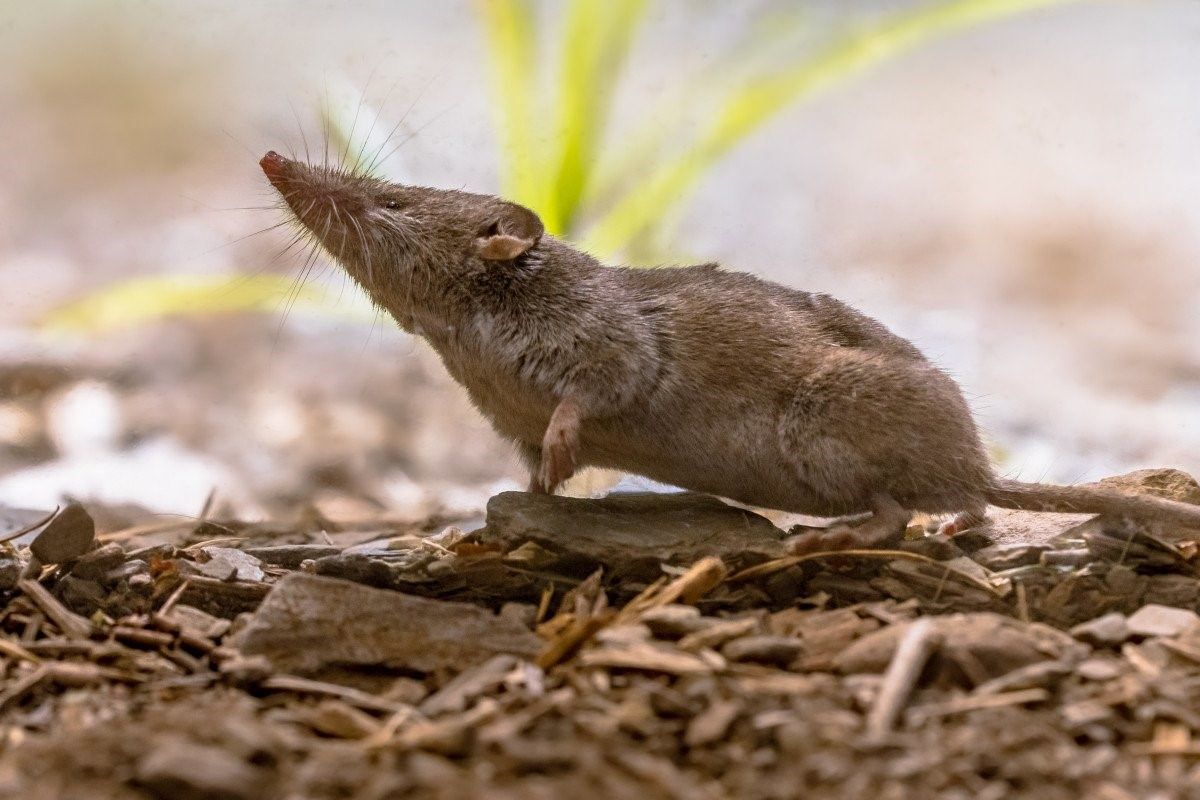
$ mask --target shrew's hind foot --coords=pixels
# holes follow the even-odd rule
[[[794,554],[801,555],[810,553],[857,549],[882,548],[896,544],[900,541],[911,518],[911,512],[904,508],[889,495],[879,494],[872,498],[872,514],[867,520],[857,525],[837,524],[830,528],[813,532],[800,536],[791,543],[791,549]]]
[[[937,533],[952,537],[988,522],[985,509],[973,509],[958,513],[950,519],[942,523],[937,529]]]

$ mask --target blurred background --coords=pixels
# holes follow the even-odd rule
[[[647,265],[707,260],[841,298],[910,337],[961,381],[1006,475],[1074,482],[1146,465],[1200,471],[1200,10],[1195,0],[800,2],[679,0],[418,2],[43,1],[0,6],[0,505],[41,508],[71,497],[160,513],[197,514],[212,491],[222,510],[246,516],[317,512],[330,520],[479,509],[492,491],[524,482],[512,451],[490,432],[423,343],[396,332],[324,258],[302,275],[303,254],[294,248],[256,161],[267,149],[378,158],[380,173],[407,182],[506,194],[537,209],[553,229],[612,259]]]

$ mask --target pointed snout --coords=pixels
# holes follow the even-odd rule
[[[279,184],[288,177],[293,162],[272,150],[267,153],[259,162],[264,173],[272,184],[278,188]]]

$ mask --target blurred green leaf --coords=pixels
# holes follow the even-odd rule
[[[505,155],[501,162],[504,194],[537,210],[545,207],[544,182],[539,179],[545,164],[537,157],[539,144],[535,131],[539,128],[540,114],[535,102],[536,92],[537,34],[533,0],[477,0],[476,4],[483,20],[489,47],[491,68],[489,72],[493,87],[493,109],[497,120]]]
[[[343,316],[350,319],[371,321],[372,313],[361,304],[334,303],[323,287],[307,283],[297,285],[295,278],[279,275],[263,274],[254,276],[234,275],[170,275],[136,279],[112,286],[51,312],[40,321],[39,327],[49,332],[78,333],[96,333],[143,324],[171,316],[201,314],[206,315],[243,312],[277,312],[286,307],[290,313],[314,312],[324,317]]]
[[[541,211],[548,230],[563,234],[571,229],[594,168],[596,154],[607,125],[612,94],[635,31],[647,5],[646,0],[573,0],[569,3],[562,45],[562,59],[557,106],[558,115],[555,129],[559,150],[557,168],[545,175],[550,184],[544,192],[548,203]]]
[[[585,237],[585,247],[603,255],[617,254],[634,238],[646,232],[672,206],[682,201],[718,159],[780,111],[876,64],[932,40],[960,30],[1038,8],[1081,1],[1077,0],[952,0],[890,15],[871,27],[830,43],[814,56],[780,72],[755,79],[733,92],[694,144],[649,174],[644,181],[635,184],[617,204],[595,224]]]

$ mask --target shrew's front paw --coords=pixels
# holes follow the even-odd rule
[[[552,493],[564,482],[572,476],[576,470],[578,442],[564,431],[555,431],[552,427],[547,433],[543,446],[540,465],[533,482],[535,492]]]

